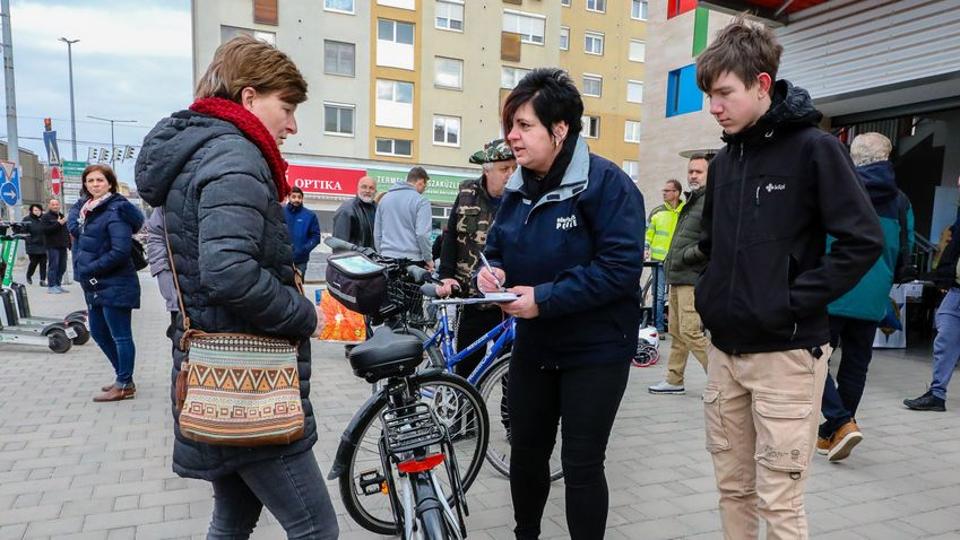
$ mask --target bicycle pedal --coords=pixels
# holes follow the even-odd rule
[[[384,488],[386,484],[386,478],[375,469],[367,471],[364,471],[359,474],[359,479],[358,483],[364,495],[370,496],[384,493]]]

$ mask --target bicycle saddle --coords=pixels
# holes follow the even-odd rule
[[[375,331],[372,338],[354,347],[349,356],[349,360],[355,375],[362,378],[371,383],[390,377],[399,377],[411,375],[416,371],[416,367],[423,361],[423,345],[420,339],[413,336],[396,334],[385,326]]]

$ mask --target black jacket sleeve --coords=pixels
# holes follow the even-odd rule
[[[797,276],[790,290],[791,310],[799,317],[809,316],[853,288],[880,256],[884,245],[883,235],[879,220],[870,200],[858,178],[848,151],[838,139],[825,133],[810,142],[812,146],[809,150],[811,173],[815,181],[822,225],[826,232],[836,238],[829,252],[820,259],[820,265]]]
[[[711,174],[712,168],[708,167],[707,174],[707,183],[705,187],[704,200],[704,205],[701,218],[701,229],[699,242],[695,246],[704,260],[709,259],[712,246],[712,221],[714,189],[713,188],[715,181]],[[688,254],[684,253],[684,261],[691,265],[693,261],[687,261]]]
[[[446,228],[442,234],[442,238],[439,273],[440,279],[454,279],[456,270],[457,258],[456,230],[457,220],[457,214],[459,206],[459,196],[458,196],[450,213]],[[470,284],[461,284],[462,287]]]
[[[317,321],[314,305],[293,287],[284,285],[269,271],[262,267],[258,258],[264,247],[261,243],[275,240],[263,237],[264,226],[271,202],[267,184],[248,174],[229,173],[209,181],[202,189],[198,207],[199,229],[199,261],[201,286],[207,292],[210,301],[237,312],[267,334],[306,339],[315,331]]]
[[[353,201],[349,201],[339,208],[335,213],[333,219],[333,227],[332,236],[345,241],[351,241],[351,232],[353,217],[353,213],[350,205]]]

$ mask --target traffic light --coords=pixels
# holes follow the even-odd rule
[[[133,159],[135,155],[135,148],[131,146],[126,146],[124,149],[123,159],[124,161],[128,159]]]

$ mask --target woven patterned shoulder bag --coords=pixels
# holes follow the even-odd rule
[[[183,360],[176,382],[176,400],[181,434],[188,439],[213,445],[253,447],[267,445],[288,444],[303,437],[304,429],[304,413],[301,401],[296,345],[287,340],[242,333],[208,333],[192,328],[182,295],[164,215],[164,232],[169,263],[177,292],[184,333],[179,346],[188,356]],[[297,285],[302,295],[302,287],[298,279]]]

